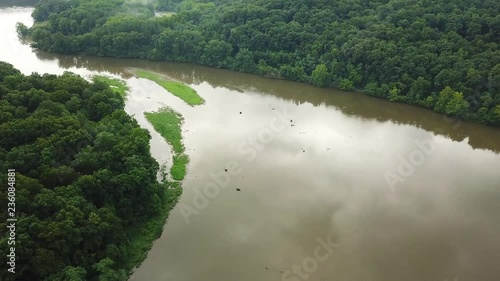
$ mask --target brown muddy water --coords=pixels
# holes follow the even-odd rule
[[[341,281],[499,281],[500,274],[500,129],[454,120],[424,109],[331,89],[322,89],[298,83],[265,79],[257,76],[193,65],[90,57],[68,56],[36,52],[18,40],[15,33],[15,22],[32,24],[30,8],[2,8],[0,12],[0,60],[9,62],[26,74],[33,72],[61,74],[65,70],[88,76],[98,73],[125,78],[131,89],[125,108],[152,134],[152,154],[160,163],[169,165],[171,157],[169,147],[144,119],[143,112],[152,111],[164,106],[172,107],[184,116],[183,136],[190,163],[180,202],[171,213],[161,238],[157,240],[147,258],[131,277],[132,281],[274,281],[282,280]],[[191,107],[148,80],[134,78],[128,71],[132,68],[142,68],[158,72],[189,84],[207,101],[203,106]]]

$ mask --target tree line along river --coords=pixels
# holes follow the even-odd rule
[[[184,116],[183,139],[190,162],[183,185],[184,191],[178,204],[171,213],[163,232],[146,259],[130,278],[134,281],[156,281],[165,280],[188,281],[207,280],[272,281],[276,280],[347,281],[434,281],[445,280],[496,281],[500,276],[500,222],[497,217],[500,212],[500,129],[451,119],[424,109],[356,94],[194,65],[52,54],[35,51],[16,37],[15,24],[19,21],[31,25],[31,8],[0,8],[0,60],[9,62],[26,74],[33,72],[59,74],[68,70],[84,76],[100,73],[124,78],[131,89],[124,109],[152,133],[152,154],[161,163],[170,161],[170,148],[145,120],[143,113],[168,105]],[[190,107],[151,81],[132,77],[130,70],[135,68],[158,72],[190,85],[204,98],[205,105]]]

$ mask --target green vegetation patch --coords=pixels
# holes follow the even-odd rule
[[[187,164],[189,163],[189,159],[187,155],[183,154],[181,155],[175,155],[173,158],[173,165],[171,169],[171,174],[173,179],[176,180],[183,180],[186,174]]]
[[[160,75],[152,72],[141,70],[136,70],[135,73],[138,77],[147,79],[155,82],[174,95],[180,98],[188,104],[192,106],[203,104],[204,102],[203,98],[200,97],[195,90],[184,84],[174,81],[168,80]]]
[[[147,120],[152,124],[154,128],[173,148],[173,164],[171,170],[171,174],[173,179],[178,181],[183,180],[186,174],[186,168],[189,161],[188,157],[184,154],[185,148],[182,142],[181,126],[183,121],[182,115],[169,108],[164,108],[157,112],[145,113]]]
[[[119,79],[107,77],[107,76],[106,76],[97,75],[93,76],[93,81],[96,82],[101,82],[106,84],[110,86],[110,89],[117,93],[123,98],[125,98],[126,94],[129,90],[129,89],[125,82]]]

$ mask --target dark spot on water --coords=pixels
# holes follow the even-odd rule
[[[241,191],[241,189],[240,188],[236,188],[236,191]]]
[[[225,169],[223,170],[226,172],[229,170]]]

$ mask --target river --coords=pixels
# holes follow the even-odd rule
[[[51,54],[35,51],[15,37],[15,23],[19,21],[31,26],[31,8],[1,8],[0,13],[0,60],[7,61],[26,74],[33,72],[59,74],[68,70],[87,77],[98,72],[126,79],[131,89],[125,111],[135,116],[141,126],[152,132],[152,155],[161,163],[170,163],[170,151],[167,145],[144,119],[143,113],[167,105],[184,115],[183,136],[190,163],[179,203],[171,213],[162,235],[155,243],[147,258],[131,277],[131,281],[300,281],[500,281],[500,129],[451,119],[425,109],[332,89],[324,89],[293,82],[266,79],[261,77],[195,65]],[[161,73],[190,85],[207,101],[204,105],[191,108],[150,81],[134,78],[130,73],[131,68],[141,68]]]

